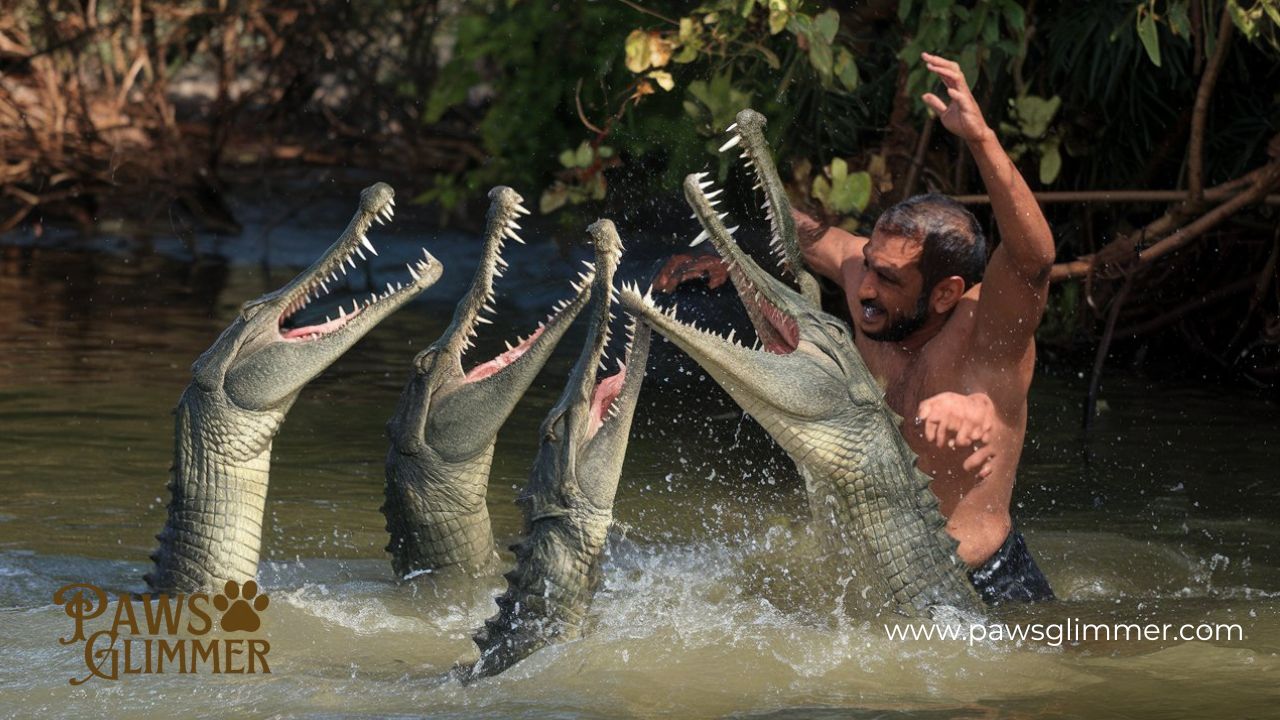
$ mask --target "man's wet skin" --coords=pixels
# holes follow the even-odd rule
[[[919,459],[919,467],[934,479],[931,486],[948,520],[948,532],[959,541],[958,556],[973,568],[983,563],[1004,543],[1011,530],[1009,508],[1018,462],[1026,432],[1027,396],[1035,360],[1034,333],[1044,309],[1054,248],[1049,228],[1030,190],[985,122],[957,63],[924,53],[925,65],[944,83],[948,102],[931,93],[922,98],[950,132],[965,142],[991,196],[1001,243],[991,255],[981,282],[969,282],[957,274],[944,276],[927,288],[922,270],[923,238],[877,226],[868,239],[834,228],[823,228],[806,215],[795,215],[806,262],[814,271],[842,286],[853,322],[857,347],[884,389],[889,406],[905,418],[901,430]],[[704,275],[714,278],[716,257],[674,257],[655,282],[655,290]]]

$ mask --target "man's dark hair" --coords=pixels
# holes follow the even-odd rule
[[[969,288],[981,282],[987,262],[987,245],[980,224],[969,210],[951,198],[935,193],[913,196],[893,206],[880,216],[875,227],[882,232],[914,240],[922,245],[920,268],[924,283],[923,292],[926,296],[939,281],[953,275],[961,277]]]

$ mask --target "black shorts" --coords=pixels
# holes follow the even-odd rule
[[[981,566],[969,573],[970,580],[985,602],[990,605],[1005,602],[1036,602],[1054,599],[1054,594],[1047,580],[1028,551],[1022,534],[1013,529],[1009,534],[1002,546]]]

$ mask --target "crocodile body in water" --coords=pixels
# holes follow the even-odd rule
[[[144,578],[153,592],[190,592],[221,587],[229,580],[244,582],[257,576],[272,440],[302,388],[389,314],[437,281],[443,266],[423,249],[423,258],[407,265],[406,281],[337,309],[336,318],[301,326],[299,315],[309,303],[325,298],[348,270],[357,268],[356,257],[366,260],[365,251],[377,252],[366,236],[374,220],[391,219],[394,190],[381,182],[362,191],[359,208],[343,234],[319,259],[282,288],[243,305],[237,318],[193,365],[193,381],[181,396],[175,411],[175,450],[169,485],[171,496],[164,529],[157,535],[160,545],[151,557],[156,565]]]
[[[981,604],[955,551],[956,543],[948,534],[928,477],[916,467],[916,456],[898,430],[901,420],[884,401],[883,392],[859,355],[847,325],[818,308],[814,279],[803,268],[790,207],[763,136],[764,117],[745,109],[729,131],[732,135],[722,151],[742,144],[744,159],[754,168],[757,185],[764,190],[774,249],[782,266],[799,280],[801,293],[763,270],[737,246],[710,198],[718,194],[701,174],[689,176],[684,183],[685,196],[704,229],[695,243],[709,236],[722,257],[759,338],[759,347],[749,348],[734,339],[679,322],[674,308],[662,310],[635,286],[622,288],[621,303],[691,356],[778,442],[794,461],[804,479],[815,529],[825,539],[839,573],[847,579],[845,605],[919,615],[941,606],[975,609]]]
[[[390,446],[386,461],[384,512],[393,567],[399,577],[456,568],[476,576],[493,570],[497,559],[486,500],[490,468],[498,431],[547,360],[556,345],[590,297],[591,278],[584,274],[576,284],[577,295],[561,304],[536,330],[496,357],[465,371],[461,363],[479,324],[490,322],[483,314],[491,311],[494,281],[506,264],[501,255],[504,239],[519,240],[517,218],[526,213],[520,196],[508,187],[493,188],[481,258],[468,293],[458,303],[452,321],[440,338],[415,358],[414,369],[387,429]]]
[[[600,583],[603,546],[612,520],[612,510],[648,352],[649,328],[632,324],[633,335],[617,373],[597,382],[597,374],[608,339],[613,276],[621,251],[621,243],[611,222],[602,219],[588,229],[597,248],[588,335],[563,392],[540,426],[541,439],[528,484],[518,499],[525,518],[525,538],[513,547],[517,566],[505,575],[508,589],[496,599],[499,610],[474,637],[481,654],[479,660],[464,673],[464,681],[497,674],[547,644],[575,638],[583,632],[590,603]]]

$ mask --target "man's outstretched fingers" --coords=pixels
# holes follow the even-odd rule
[[[981,469],[979,475],[982,477],[989,475],[992,469],[991,462],[996,455],[996,451],[993,446],[984,444],[976,449],[963,463],[963,469],[969,472]]]

